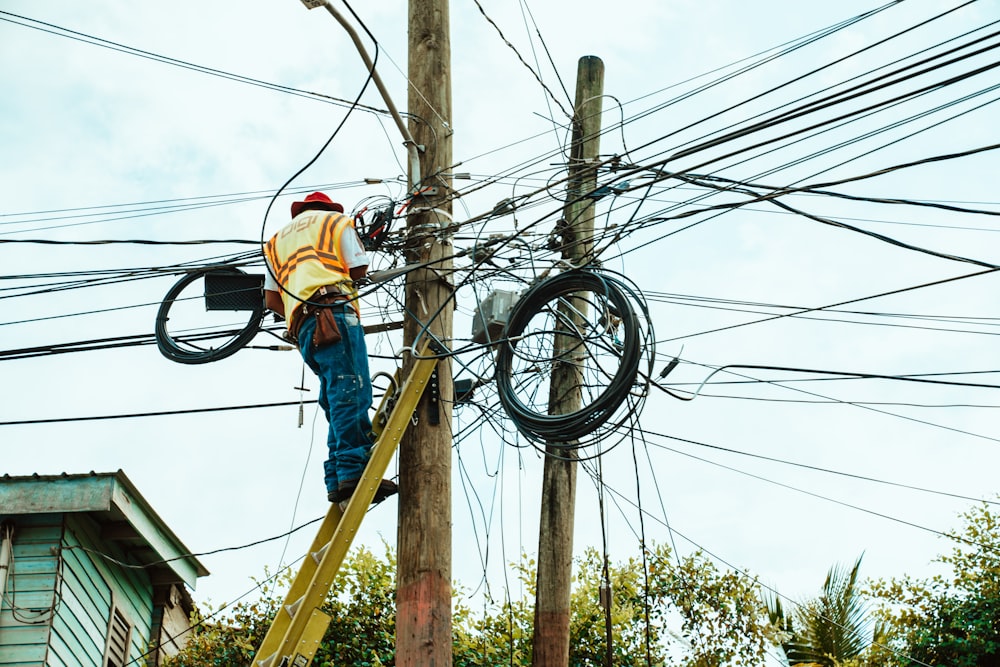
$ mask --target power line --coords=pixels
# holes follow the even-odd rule
[[[799,393],[834,401],[841,404],[852,406],[872,412],[956,433],[994,442],[1000,442],[1000,438],[993,437],[940,424],[876,408],[869,404],[841,400],[795,387],[789,387],[781,381],[753,379],[759,382],[769,384]],[[654,381],[653,385],[676,398],[681,398],[668,389]],[[740,374],[735,374],[741,377],[750,377]],[[695,397],[691,397],[683,400],[691,400]]]
[[[985,499],[886,480],[849,472],[831,469],[749,452],[651,431],[638,429],[643,435],[664,438],[713,450],[766,461],[792,467],[843,477],[935,495],[949,497],[979,503],[984,503],[1000,506],[1000,502]]]
[[[306,400],[302,401],[280,402],[206,408],[197,408],[111,415],[106,415],[75,417],[47,418],[22,420],[0,421],[0,426],[15,426],[94,421],[166,416],[234,411],[241,410],[279,407],[298,406],[304,404],[313,404],[319,402],[315,400]]]
[[[991,268],[984,270],[897,289],[817,307],[803,308],[794,312],[774,315],[766,318],[720,327],[691,334],[684,335],[656,341],[658,344],[680,340],[692,337],[721,332],[752,325],[759,324],[806,313],[821,311],[863,301],[894,295],[949,283],[994,273],[1000,269]]]
[[[729,466],[668,447],[660,445],[662,449],[728,470],[755,479],[841,506],[907,526],[942,537],[968,544],[968,545],[993,551],[989,545],[971,540],[890,515],[804,489],[770,479]]]
[[[88,215],[96,215],[109,209],[162,210],[170,211],[190,206],[200,206],[206,204],[233,204],[267,199],[273,195],[274,190],[252,190],[224,194],[158,199],[146,201],[73,207],[9,213],[0,213],[0,218],[30,218],[26,221],[2,221],[0,224],[14,224],[18,222],[37,222],[75,217],[83,217],[84,212],[93,212]],[[285,190],[289,194],[302,194],[317,190],[331,190],[348,188],[363,184],[366,181],[350,181],[352,182],[325,183],[292,187]],[[40,216],[57,216],[55,217],[38,217]],[[65,216],[69,213],[74,216]]]
[[[500,28],[496,23],[486,12],[478,0],[473,0],[482,15],[496,31],[501,39],[517,56],[522,65],[530,72],[549,97],[559,108],[563,115],[568,118],[572,118],[574,114],[569,113],[559,100],[544,82],[539,75],[526,61],[517,49],[505,36]]]
[[[125,239],[90,240],[78,241],[64,241],[48,239],[0,239],[0,244],[8,243],[52,245],[103,245],[124,244],[147,245],[168,245],[172,246],[185,245],[228,244],[251,245],[259,245],[258,241],[250,239],[214,239],[192,240],[177,240]]]
[[[58,26],[50,23],[0,10],[0,14],[20,20],[0,17],[4,21],[57,36],[63,37],[126,54],[238,82],[345,107],[356,107],[368,112],[383,115],[390,114],[387,110],[376,108],[320,93],[298,89],[220,70],[161,55]]]
[[[619,491],[605,485],[607,489],[611,494],[617,508],[634,535],[639,536],[621,506],[619,500],[626,503],[636,509],[640,515],[646,516],[662,525],[666,528],[673,546],[672,552],[679,554],[673,539],[675,535],[680,537],[693,546],[701,553],[705,554],[713,560],[722,564],[731,571],[746,579],[751,580],[755,586],[768,591],[774,595],[781,598],[798,607],[803,607],[802,603],[784,595],[774,588],[760,581],[758,577],[751,574],[748,570],[738,567],[716,553],[695,541],[678,530],[667,521],[665,516],[661,519],[644,510],[641,505],[627,498]],[[900,652],[888,646],[881,647],[899,656],[905,657],[910,661],[925,667],[932,667],[932,665],[907,656],[903,656]],[[834,625],[839,625],[835,620],[823,617],[825,621]],[[958,536],[944,534],[947,538],[961,540]],[[656,557],[655,553],[649,552],[651,556]]]

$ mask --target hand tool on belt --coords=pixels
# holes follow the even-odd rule
[[[299,304],[296,308],[292,324],[293,328],[288,333],[290,340],[301,347],[298,337],[298,333],[305,319],[310,315],[314,315],[316,323],[311,343],[315,349],[338,342],[341,338],[341,333],[334,317],[331,304],[349,304],[349,297],[341,292],[337,285],[320,287],[307,301]]]

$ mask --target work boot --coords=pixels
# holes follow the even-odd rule
[[[359,479],[354,479],[341,482],[336,491],[329,492],[328,497],[328,501],[341,503],[346,501],[350,498],[360,481]],[[380,482],[373,499],[373,503],[378,503],[395,494],[398,492],[398,486],[394,481],[383,479]]]

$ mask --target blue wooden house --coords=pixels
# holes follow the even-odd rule
[[[188,591],[207,571],[154,512],[121,470],[112,473],[48,476],[0,476],[0,667],[115,667],[156,665],[183,646],[193,605]]]

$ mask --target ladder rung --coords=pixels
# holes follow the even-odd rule
[[[258,667],[269,667],[274,661],[277,655],[277,652],[265,658],[259,660],[255,660],[255,665]]]
[[[303,596],[289,605],[284,606],[285,611],[289,614],[290,617],[294,618],[305,598],[304,594]]]
[[[312,552],[311,556],[318,565],[329,548],[332,541],[323,545],[318,551]]]

